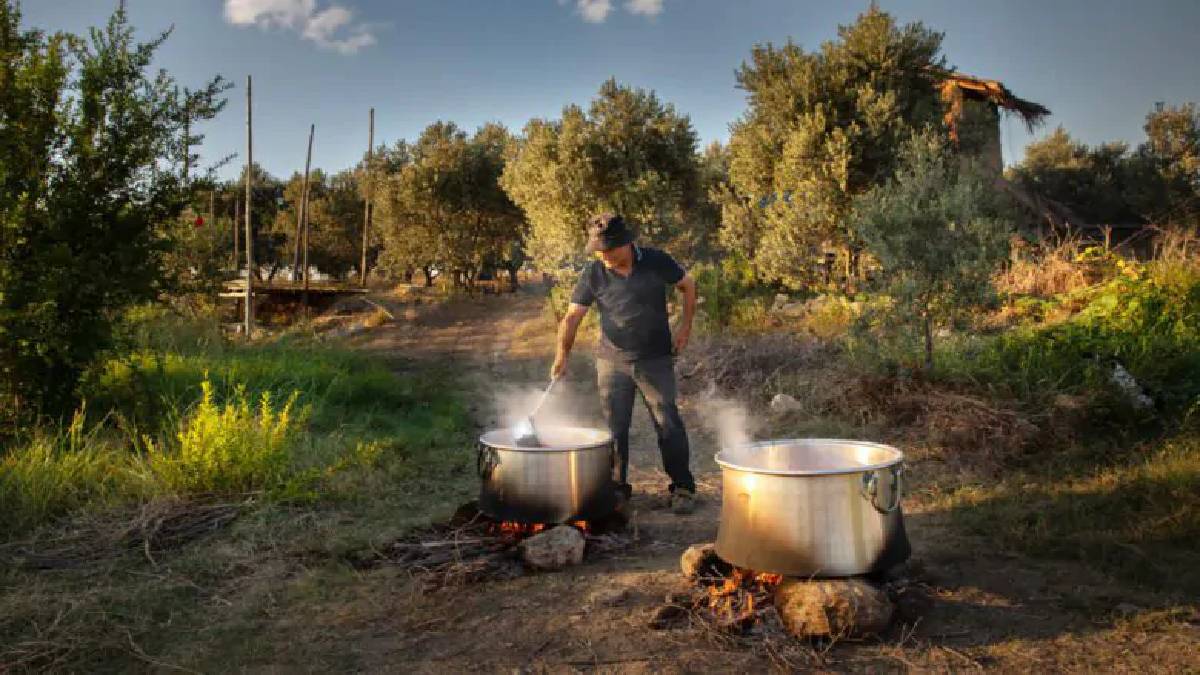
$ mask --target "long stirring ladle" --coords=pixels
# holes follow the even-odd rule
[[[541,446],[541,442],[536,433],[534,425],[534,416],[538,413],[545,403],[560,378],[556,378],[551,380],[534,407],[523,422],[516,428],[517,436],[515,440],[516,445],[522,447],[536,447]]]

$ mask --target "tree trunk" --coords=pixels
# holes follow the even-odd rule
[[[510,267],[508,271],[510,278],[510,292],[516,293],[518,289],[518,270],[514,267]]]
[[[424,275],[424,286],[428,288],[433,286],[434,277],[433,272],[431,266],[426,266],[422,268]]]
[[[405,269],[404,275],[405,283],[411,284],[414,276],[415,272],[412,268]]]

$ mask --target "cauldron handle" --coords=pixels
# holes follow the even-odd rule
[[[481,479],[487,480],[498,463],[498,454],[495,449],[481,442],[477,446],[477,459],[476,463],[477,473]]]
[[[896,465],[889,468],[889,472],[891,476],[891,503],[885,507],[881,507],[878,502],[878,471],[870,471],[863,474],[861,493],[879,513],[886,514],[895,511],[900,505],[903,482],[904,466]]]

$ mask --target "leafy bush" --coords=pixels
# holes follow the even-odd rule
[[[299,392],[294,392],[277,410],[268,391],[259,396],[257,406],[253,406],[243,386],[236,387],[232,397],[221,405],[215,401],[212,383],[207,378],[201,383],[202,397],[195,410],[182,421],[180,431],[169,441],[147,443],[146,467],[163,487],[174,493],[238,494],[263,489],[276,489],[295,479],[294,470],[304,413],[294,416],[293,411]]]
[[[893,180],[855,199],[854,226],[883,268],[881,279],[888,295],[896,300],[896,317],[923,336],[925,370],[933,370],[935,333],[962,312],[978,306],[991,293],[990,278],[1007,253],[1008,237],[1013,227],[989,177],[952,152],[942,135],[928,131],[913,135],[904,147],[903,160]]]
[[[752,264],[741,254],[731,254],[717,263],[701,263],[692,267],[689,272],[697,282],[698,297],[702,299],[702,328],[715,332],[732,327],[743,329],[762,328],[768,306],[767,297],[771,291],[759,285]]]
[[[1143,265],[1123,263],[1121,275],[1089,291],[1083,309],[1069,320],[1050,326],[1023,326],[989,340],[966,357],[953,360],[948,373],[968,376],[1016,398],[1042,402],[1060,392],[1080,392],[1103,393],[1111,389],[1109,378],[1115,361],[1125,366],[1158,403],[1161,412],[1177,417],[1200,397],[1200,265],[1186,261],[1160,262]]]

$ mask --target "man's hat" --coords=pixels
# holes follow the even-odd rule
[[[591,217],[587,223],[588,249],[592,251],[605,251],[631,243],[634,238],[621,217],[612,213],[604,213]]]

